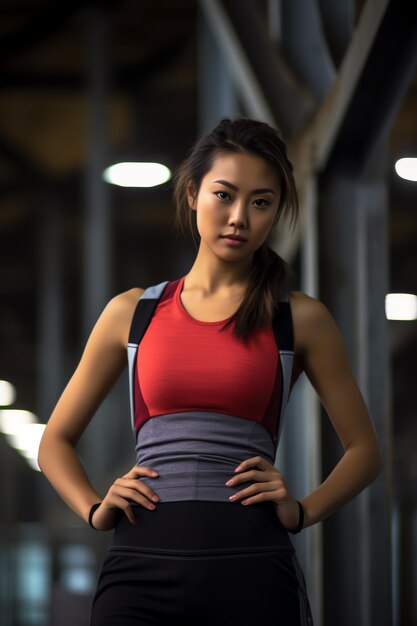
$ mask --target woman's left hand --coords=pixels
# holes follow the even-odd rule
[[[283,526],[288,530],[296,529],[299,521],[299,509],[297,501],[289,492],[282,475],[276,468],[263,458],[259,456],[255,456],[244,460],[235,469],[235,476],[226,483],[227,486],[236,486],[241,483],[252,481],[256,482],[233,495],[229,498],[233,502],[239,501],[244,505],[249,505],[258,502],[270,501],[273,505],[278,518]]]

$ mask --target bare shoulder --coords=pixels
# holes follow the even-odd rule
[[[134,312],[138,302],[145,291],[144,289],[136,287],[120,293],[109,300],[102,314],[102,323],[108,327],[109,332],[117,332],[118,340],[125,348],[127,345],[129,332]]]
[[[135,287],[114,296],[110,302],[116,307],[125,308],[129,308],[135,307],[138,302],[146,289]]]
[[[292,291],[290,294],[290,303],[293,322],[295,349],[296,353],[302,355],[314,345],[325,338],[339,334],[336,324],[331,314],[325,305],[320,301],[300,291]]]
[[[108,303],[106,309],[111,316],[128,316],[133,313],[135,308],[145,290],[140,288],[133,288],[115,295]]]
[[[293,291],[289,293],[290,299],[290,303],[292,315],[296,324],[298,320],[307,323],[324,323],[330,319],[331,319],[331,315],[326,306],[320,301],[308,295],[301,291]]]

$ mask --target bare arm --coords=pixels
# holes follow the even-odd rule
[[[293,294],[291,305],[294,323],[295,349],[299,363],[317,392],[344,449],[343,456],[323,483],[301,501],[305,511],[305,527],[323,520],[353,498],[377,477],[381,467],[381,457],[374,428],[363,398],[353,376],[340,333],[334,320],[328,310],[322,303],[299,292]]]
[[[127,362],[126,351],[129,330],[134,308],[143,290],[134,289],[114,297],[106,306],[91,333],[77,368],[62,394],[49,420],[40,444],[38,460],[41,469],[55,489],[69,506],[86,521],[92,504],[102,500],[89,481],[75,449],[79,439],[101,403],[125,368]]]
[[[292,292],[290,301],[294,330],[295,357],[294,368],[295,373],[305,372],[317,392],[344,449],[343,456],[323,483],[311,493],[302,499],[304,514],[303,528],[312,525],[326,518],[354,497],[377,477],[381,466],[380,452],[374,428],[363,398],[351,372],[341,335],[334,320],[325,306],[320,302],[300,292]],[[289,491],[282,474],[268,461],[260,455],[244,459],[235,470],[235,474],[225,484],[229,486],[235,486],[248,481],[255,481],[249,486],[231,496],[232,501],[248,505],[264,501],[271,501],[280,522],[288,531],[297,529],[301,520],[297,501]]]

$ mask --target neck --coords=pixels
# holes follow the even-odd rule
[[[196,258],[191,268],[186,276],[187,283],[187,287],[196,287],[201,289],[209,295],[224,289],[235,290],[241,290],[246,288],[248,283],[249,275],[252,265],[253,255],[249,258],[241,262],[228,262],[203,253],[201,242],[200,247]]]

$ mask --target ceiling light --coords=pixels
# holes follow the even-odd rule
[[[17,409],[4,409],[0,411],[0,432],[1,432],[7,435],[13,435],[19,430],[21,426],[34,423],[37,421],[36,415],[29,411]]]
[[[35,414],[29,411],[17,409],[5,409],[0,411],[0,432],[4,433],[9,444],[19,452],[26,460],[32,469],[40,470],[37,460],[40,441],[46,425],[39,423]]]
[[[417,296],[413,294],[401,293],[392,293],[386,295],[385,304],[386,317],[390,320],[400,320],[404,321],[417,319]]]
[[[417,181],[417,158],[408,157],[399,159],[395,164],[395,169],[397,173],[401,178],[412,181]]]
[[[35,470],[40,472],[42,471],[37,461],[37,456],[36,458],[28,457],[26,460],[30,467]]]
[[[15,449],[20,451],[23,456],[28,457],[33,457],[35,449],[37,454],[41,438],[45,429],[46,424],[34,423],[22,424],[13,434],[7,435],[7,437],[10,443]]]
[[[6,435],[9,442],[12,447],[19,451],[33,469],[40,470],[37,460],[40,442],[46,426],[46,424],[36,423],[30,423],[26,424],[21,424],[12,435]]]
[[[14,386],[9,382],[4,380],[0,380],[0,406],[4,406],[11,405],[15,401],[16,395],[16,391]]]
[[[121,162],[107,168],[103,173],[103,178],[106,182],[123,187],[153,187],[162,184],[170,179],[171,175],[171,171],[165,166],[159,163],[147,162]]]

